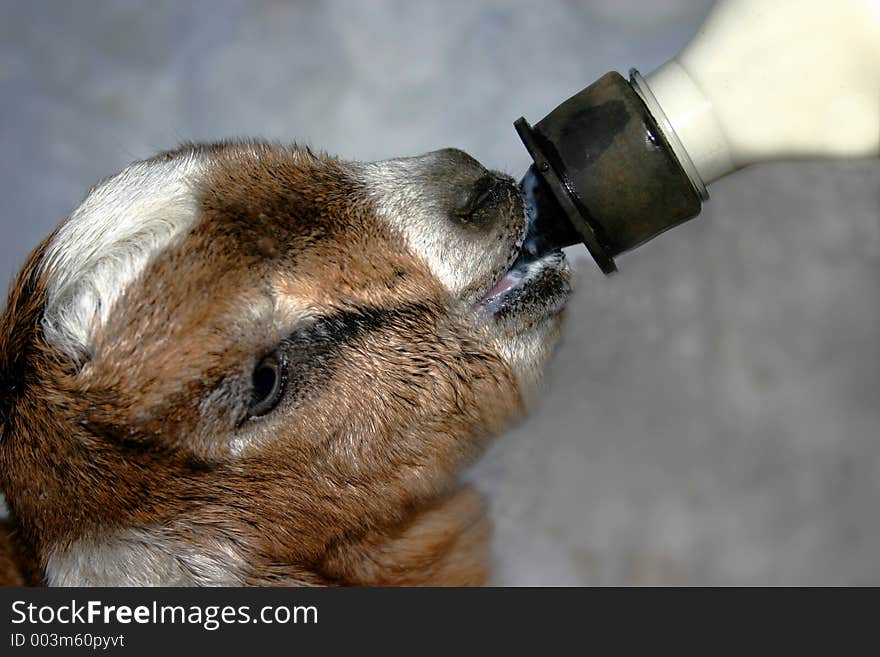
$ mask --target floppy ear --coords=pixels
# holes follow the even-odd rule
[[[324,564],[324,574],[332,580],[360,586],[483,586],[489,581],[490,545],[490,526],[483,498],[471,486],[464,486],[444,496],[427,510],[419,510],[402,525],[389,532],[369,535],[353,543],[339,545],[328,556]]]
[[[17,277],[12,281],[6,301],[5,309],[0,320],[0,440],[8,415],[23,387],[28,358],[32,355],[36,336],[41,333],[40,321],[46,301],[45,277],[41,275],[39,266],[51,235],[33,252]]]

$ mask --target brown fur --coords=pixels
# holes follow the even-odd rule
[[[16,529],[16,543],[0,534],[0,571],[9,583],[41,583],[49,556],[84,540],[96,540],[130,528],[162,528],[163,534],[199,549],[223,540],[247,559],[242,581],[252,584],[482,584],[488,575],[488,526],[479,496],[456,485],[456,472],[522,409],[515,376],[427,268],[376,215],[361,184],[337,160],[274,147],[229,145],[208,149],[214,162],[201,190],[202,217],[188,234],[151,263],[94,335],[92,354],[79,368],[41,338],[40,319],[47,284],[39,266],[46,242],[31,257],[11,291],[0,326],[0,376],[3,386],[0,480]],[[303,347],[312,360],[294,363],[291,396],[271,417],[249,420],[243,416],[249,374],[256,360],[286,336],[325,317],[338,344]],[[245,439],[247,457],[237,457],[227,436]]]
[[[8,522],[0,522],[0,587],[23,586],[27,579],[23,572],[26,566],[24,555],[20,554],[14,539],[14,529]]]

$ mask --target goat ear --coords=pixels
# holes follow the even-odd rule
[[[5,309],[0,320],[0,420],[5,420],[24,386],[28,362],[38,344],[43,344],[41,322],[47,297],[45,280],[41,273],[41,263],[50,236],[31,254],[18,276],[13,282],[8,293]]]

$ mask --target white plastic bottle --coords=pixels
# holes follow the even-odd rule
[[[632,82],[670,138],[677,155],[704,186],[744,166],[761,161],[800,158],[864,158],[880,156],[880,0],[723,0],[717,3],[693,40],[679,54],[644,79],[636,73]]]

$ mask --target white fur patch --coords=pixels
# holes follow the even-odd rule
[[[478,238],[456,229],[448,207],[444,208],[437,198],[437,185],[450,184],[434,178],[430,169],[436,161],[445,157],[443,150],[420,156],[360,164],[361,175],[381,217],[404,238],[409,248],[422,259],[445,288],[455,295],[459,295],[476,281],[486,281],[501,260],[506,259],[514,245],[508,238],[511,228],[499,222],[494,233],[487,233]],[[525,223],[525,215],[518,220]]]
[[[46,584],[52,586],[243,586],[246,563],[236,548],[227,542],[211,541],[210,545],[192,545],[160,529],[132,529],[114,536],[98,540],[81,539],[61,550],[55,550],[50,554],[46,568]]]
[[[421,158],[407,158],[365,164],[364,168],[365,178],[379,211],[392,226],[401,232],[409,247],[426,261],[430,269],[450,292],[459,293],[472,279],[470,270],[460,266],[450,254],[449,243],[453,241],[445,225],[449,220],[439,208],[432,207],[432,199],[426,197],[423,185],[413,183],[418,179],[423,163]]]
[[[42,264],[48,280],[48,297],[42,324],[46,340],[77,360],[89,354],[93,330],[105,322],[114,303],[152,258],[166,248],[169,243],[193,224],[198,215],[197,201],[192,185],[204,167],[203,159],[194,153],[167,161],[138,162],[97,185],[60,228],[49,245]]]

